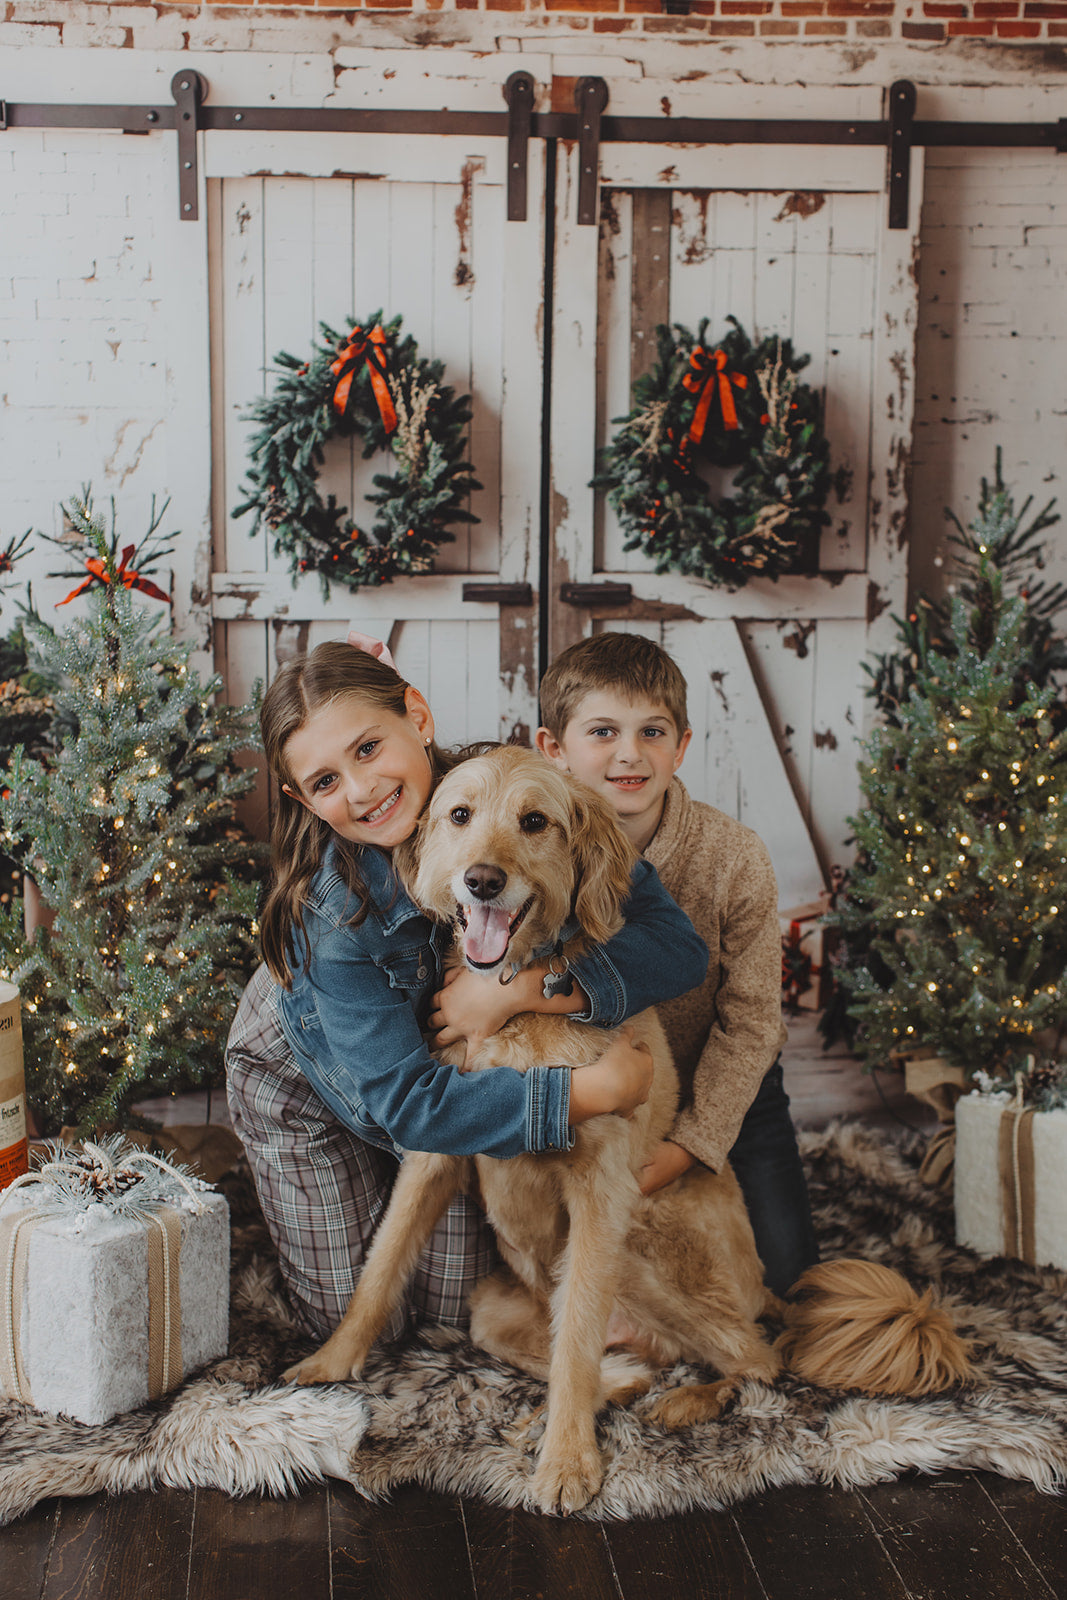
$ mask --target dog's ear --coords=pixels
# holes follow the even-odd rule
[[[572,782],[572,842],[577,882],[574,911],[580,926],[594,943],[603,943],[619,930],[623,921],[621,909],[630,888],[631,875],[636,854],[609,807],[591,790]]]

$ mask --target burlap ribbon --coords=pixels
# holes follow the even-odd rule
[[[1004,1253],[1035,1265],[1035,1165],[1033,1135],[1034,1109],[1022,1106],[1021,1101],[1003,1111],[999,1126],[998,1143],[998,1163],[1003,1219]]]
[[[941,1127],[930,1137],[920,1168],[920,1179],[930,1187],[949,1189],[953,1180],[956,1132],[954,1124],[955,1104],[967,1085],[961,1069],[936,1056],[922,1056],[900,1052],[895,1057],[903,1062],[906,1091],[935,1110]]]
[[[180,1264],[182,1226],[180,1214],[170,1207],[149,1214],[146,1221],[148,1253],[149,1346],[148,1365],[149,1398],[156,1399],[180,1382],[183,1372],[181,1338]],[[8,1395],[29,1405],[34,1403],[21,1348],[21,1324],[31,1236],[40,1224],[55,1217],[55,1213],[28,1209],[0,1217],[0,1388]]]

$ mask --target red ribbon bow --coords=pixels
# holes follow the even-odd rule
[[[719,397],[724,427],[728,431],[736,431],[739,425],[730,383],[741,389],[747,388],[747,377],[740,373],[727,372],[727,355],[721,348],[709,353],[703,346],[697,345],[690,355],[690,369],[683,379],[683,386],[691,393],[699,395],[688,436],[694,443],[699,443],[703,437],[712,400],[717,391]]]
[[[385,356],[386,334],[380,325],[376,324],[368,334],[358,325],[351,330],[348,343],[340,351],[329,371],[339,379],[333,394],[333,406],[339,414],[344,415],[354,375],[365,361],[368,368],[372,388],[386,433],[391,434],[398,427],[398,420],[386,380],[388,370]]]
[[[136,589],[171,605],[171,597],[150,580],[135,572],[129,565],[135,552],[135,545],[131,544],[124,548],[117,572],[118,579],[126,589]],[[90,576],[56,605],[65,605],[85,592],[98,582],[105,585],[111,582],[107,567],[101,559],[93,557],[85,559],[84,564]]]

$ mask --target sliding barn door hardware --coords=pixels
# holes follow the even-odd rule
[[[179,171],[179,199],[180,215],[183,220],[198,220],[197,138],[200,106],[207,92],[207,81],[197,72],[177,73],[172,80],[171,87],[175,102]]]
[[[887,149],[889,168],[889,228],[907,227],[909,154],[916,147],[1046,148],[1067,154],[1067,117],[1051,122],[946,122],[914,119],[916,88],[906,80],[895,81],[888,93],[887,117],[870,121],[616,116],[606,114],[609,92],[604,78],[588,77],[578,81],[575,112],[533,110],[536,86],[529,72],[514,72],[502,88],[508,110],[501,112],[226,106],[207,105],[208,83],[199,72],[176,73],[171,85],[173,105],[121,105],[0,102],[0,132],[25,128],[87,128],[141,134],[167,130],[177,131],[179,174],[179,215],[185,220],[198,220],[198,132],[243,131],[362,133],[443,136],[498,136],[508,139],[508,219],[524,220],[527,214],[527,151],[530,138],[576,142],[579,150],[579,223],[596,223],[599,146],[604,143],[877,145]]]
[[[579,225],[595,225],[598,220],[599,151],[601,132],[601,115],[608,102],[608,88],[603,79],[596,77],[582,77],[577,84],[575,96],[579,122],[578,135],[579,159],[578,212],[577,219]]]
[[[507,213],[508,221],[525,221],[527,217],[527,159],[535,85],[532,74],[527,71],[516,71],[511,74],[505,83],[503,93],[508,105],[508,146]]]
[[[914,84],[906,80],[897,80],[891,87],[889,95],[888,186],[888,227],[892,230],[905,229],[908,225],[910,174],[916,92]]]

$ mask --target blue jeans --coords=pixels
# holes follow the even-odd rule
[[[768,1071],[747,1113],[729,1158],[743,1192],[768,1288],[784,1296],[802,1272],[819,1259],[806,1184],[783,1082],[783,1069],[779,1058]]]

